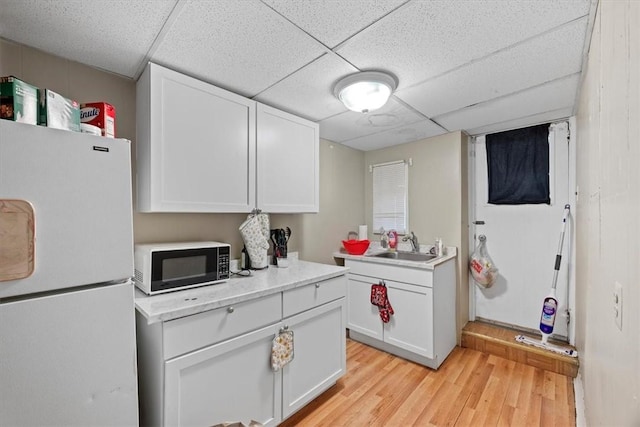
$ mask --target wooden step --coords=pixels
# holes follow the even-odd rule
[[[578,358],[563,355],[515,341],[515,336],[521,334],[539,340],[540,338],[527,333],[483,322],[468,322],[463,329],[461,340],[462,347],[469,348],[515,361],[574,378],[577,376],[579,364]],[[549,340],[550,343],[567,347],[566,343]]]

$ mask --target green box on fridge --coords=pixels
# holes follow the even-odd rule
[[[13,76],[8,76],[4,77],[0,77],[0,119],[5,119],[30,124],[36,125],[38,121],[38,113],[37,88]]]

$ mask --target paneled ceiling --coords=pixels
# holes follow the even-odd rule
[[[417,140],[461,129],[473,136],[561,119],[573,115],[588,47],[597,0],[149,0],[0,0],[0,37],[136,80],[149,60],[265,103],[320,123],[320,137],[365,151]],[[379,70],[393,73],[400,83],[389,103],[368,115],[349,111],[333,96],[333,88],[340,78],[360,70]]]

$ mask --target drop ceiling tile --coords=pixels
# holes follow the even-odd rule
[[[358,150],[367,151],[375,150],[387,147],[415,141],[447,133],[448,132],[428,119],[423,119],[422,121],[402,126],[397,128],[384,131],[370,135],[356,138],[341,142],[341,144]]]
[[[550,111],[566,108],[573,106],[579,81],[579,74],[575,74],[534,88],[498,99],[483,103],[434,118],[434,121],[451,131],[473,129],[493,124],[500,123]]]
[[[377,0],[339,1],[331,0],[297,1],[285,0],[261,0],[305,31],[327,46],[332,48],[390,12],[394,9],[408,0],[387,0],[383,1]]]
[[[504,122],[498,123],[467,130],[468,134],[473,136],[499,132],[526,127],[558,120],[570,117],[573,113],[572,106],[560,109],[542,113]]]
[[[349,1],[327,0],[109,0],[0,0],[0,38],[31,46],[55,55],[135,78],[148,56],[161,64],[234,91],[321,122],[321,136],[337,142],[367,140],[390,145],[421,137],[408,135],[414,126],[434,126],[437,133],[442,131],[436,124],[425,125],[425,114],[411,107],[411,103],[449,126],[475,132],[527,122],[534,117],[554,117],[573,106],[575,91],[564,87],[536,96],[527,96],[522,87],[539,84],[570,71],[583,47],[573,42],[570,27],[581,25],[596,0],[482,1],[365,0]],[[398,96],[385,108],[368,116],[345,111],[328,92],[337,78],[354,70],[344,63],[363,69],[387,69],[400,79]],[[549,68],[530,65],[525,73],[522,69],[541,53],[542,38],[556,44],[547,47],[547,57],[553,55]],[[9,66],[23,68],[26,74],[44,62],[9,58]],[[531,46],[530,58],[521,53],[524,45]],[[553,35],[566,30],[566,39]],[[567,49],[559,55],[557,44]],[[508,92],[515,95],[506,104]],[[329,54],[327,46],[338,46]],[[499,79],[492,83],[490,73]]]
[[[582,48],[585,42],[588,17],[585,17],[532,39],[489,56],[436,78],[396,92],[398,97],[428,117],[432,117],[515,92],[579,72],[582,65]]]
[[[0,36],[62,57],[125,76],[133,78],[142,63],[155,38],[175,5],[176,0],[154,0],[138,1],[120,0],[108,1],[46,0],[3,0],[0,15]]]
[[[329,140],[336,142],[340,142],[380,132],[386,130],[393,129],[405,125],[421,121],[425,118],[391,97],[385,106],[371,113],[364,114],[348,110],[341,114],[331,117],[320,122],[320,137]]]
[[[559,1],[554,0],[509,2],[499,1],[413,1],[367,28],[338,48],[337,53],[360,69],[381,69],[394,73],[399,79],[399,89],[407,87],[536,35],[543,33],[557,26],[588,14],[590,5],[589,0]]]
[[[337,56],[332,54],[325,55],[269,88],[255,97],[256,100],[274,107],[300,115],[314,121],[319,121],[325,118],[347,111],[346,107],[333,95],[333,89],[337,81],[346,75],[356,72],[355,68]]]
[[[153,61],[249,97],[253,96],[325,53],[325,48],[263,3],[256,1],[218,0],[214,1],[187,1],[152,56]]]

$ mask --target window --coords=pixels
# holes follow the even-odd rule
[[[408,229],[408,164],[404,161],[399,161],[382,164],[372,165],[373,185],[373,231],[378,232],[381,227],[388,231],[392,229],[397,231],[400,234],[406,234]]]

